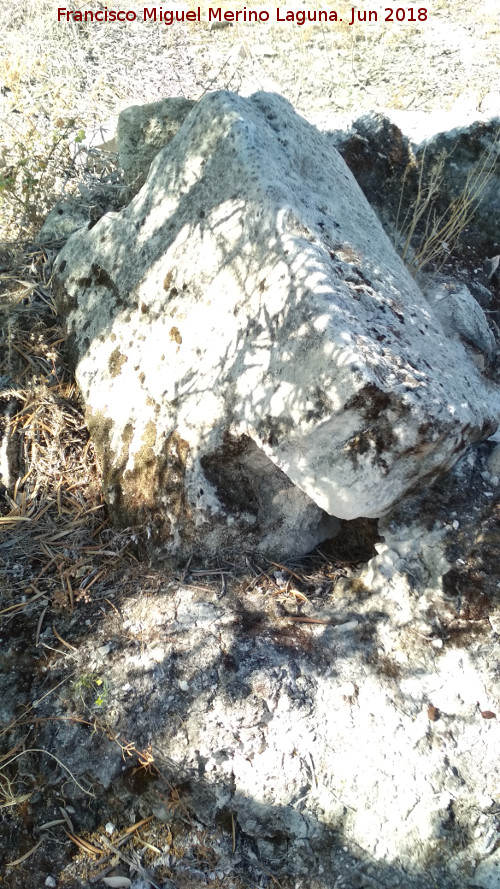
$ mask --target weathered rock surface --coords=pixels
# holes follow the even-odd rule
[[[446,334],[451,337],[459,337],[467,349],[472,350],[473,359],[484,367],[492,362],[496,353],[496,343],[487,321],[486,315],[467,287],[462,282],[446,279],[438,282],[434,280],[431,285],[426,291],[426,296],[430,303]]]
[[[151,163],[158,153],[173,137],[196,102],[182,98],[167,98],[160,101],[143,105],[133,106],[123,110],[119,115],[116,136],[119,160],[124,172],[125,179],[129,186],[131,195],[136,195],[146,180]]]
[[[205,96],[152,165],[146,185],[124,211],[106,216],[90,230],[73,236],[59,256],[56,269],[59,307],[67,316],[78,381],[86,403],[88,424],[103,464],[105,494],[114,517],[127,524],[140,523],[174,555],[248,547],[273,554],[302,553],[334,531],[331,515],[343,518],[384,515],[408,490],[448,469],[471,442],[487,436],[499,425],[499,392],[481,377],[458,340],[449,339],[389,241],[339,154],[279,96],[259,93],[247,100],[225,92]]]

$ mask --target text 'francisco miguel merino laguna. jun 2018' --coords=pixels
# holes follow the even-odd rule
[[[426,7],[390,7],[374,10],[362,10],[352,7],[341,14],[333,9],[299,9],[288,7],[280,7],[251,9],[245,6],[233,9],[218,7],[209,7],[202,11],[202,7],[192,8],[176,6],[177,7],[149,7],[139,11],[102,8],[93,10],[58,8],[57,13],[59,22],[122,23],[139,21],[163,23],[167,26],[191,22],[226,23],[237,22],[244,23],[273,21],[301,25],[314,22],[354,24],[358,22],[385,22],[394,24],[411,23],[421,23],[427,21],[428,11]]]

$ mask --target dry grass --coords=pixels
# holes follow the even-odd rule
[[[116,77],[117,87],[108,85],[115,80],[116,71],[103,72],[96,60],[96,75],[88,83],[89,55],[95,35],[89,24],[57,23],[57,6],[50,0],[20,2],[16,1],[0,8],[0,108],[2,140],[0,151],[0,240],[17,241],[32,238],[40,228],[49,210],[58,198],[76,191],[83,172],[80,164],[75,163],[78,147],[88,129],[101,123],[122,104],[123,93],[120,87],[120,78]]]
[[[117,590],[125,594],[137,563],[128,553],[129,535],[110,529],[100,491],[100,472],[89,437],[76,387],[64,356],[64,338],[51,297],[51,269],[53,253],[27,247],[24,251],[13,249],[3,255],[10,268],[0,276],[0,413],[3,417],[3,441],[9,440],[9,462],[12,473],[12,486],[0,489],[0,621],[7,634],[12,626],[14,639],[22,621],[23,652],[41,649],[48,656],[54,648],[43,640],[43,632],[50,624],[59,651],[77,650],[60,635],[53,623],[61,614],[71,619],[86,603],[108,602]],[[25,702],[22,716],[0,730],[1,745],[18,738],[18,731],[29,732],[0,758],[0,807],[16,817],[29,804],[33,789],[27,792],[17,766],[17,757],[31,753],[55,758],[64,771],[67,766],[49,750],[39,751],[27,741],[37,721],[36,703]],[[19,866],[28,857],[12,855],[11,866]],[[22,670],[21,661],[12,660],[12,671]],[[39,848],[36,844],[30,851],[30,856]]]
[[[63,356],[64,337],[50,295],[51,256],[39,249],[11,255],[12,271],[0,277],[0,329],[3,342],[0,365],[0,407],[10,405],[11,411],[4,419],[4,440],[9,440],[10,463],[14,476],[11,490],[4,489],[0,504],[0,614],[5,618],[30,609],[33,603],[40,613],[44,606],[71,611],[78,602],[96,594],[116,572],[123,572],[127,560],[124,554],[129,537],[109,529],[100,490],[100,474],[73,379]]]
[[[500,129],[493,143],[482,154],[467,176],[461,192],[442,213],[436,210],[445,175],[445,166],[449,158],[445,153],[441,154],[432,165],[426,164],[425,150],[420,158],[416,175],[417,182],[416,195],[407,210],[399,232],[399,222],[405,191],[405,184],[403,180],[398,218],[396,222],[396,243],[401,245],[401,257],[410,267],[419,271],[430,265],[437,272],[458,244],[464,232],[472,220],[496,169],[498,147],[500,140]]]

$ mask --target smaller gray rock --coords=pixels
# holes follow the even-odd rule
[[[485,265],[486,265],[487,277],[488,281],[492,280],[492,279],[497,277],[499,273],[500,259],[500,255],[496,255],[491,258],[487,259]]]
[[[139,106],[131,106],[120,113],[117,130],[117,143],[119,160],[124,172],[125,179],[130,188],[130,196],[137,194],[146,180],[151,162],[162,148],[173,138],[196,103],[192,100],[181,98],[167,98],[160,101]]]
[[[372,112],[360,117],[354,121],[347,131],[344,129],[328,132],[328,138],[337,149],[353,174],[368,200],[376,211],[383,224],[389,223],[393,229],[397,218],[403,189],[415,175],[415,167],[412,148],[408,139],[394,122],[380,113]]]
[[[57,202],[48,215],[37,237],[37,242],[43,245],[47,245],[53,242],[69,238],[72,234],[80,229],[88,226],[91,221],[90,209],[74,199],[64,199]]]
[[[487,364],[491,363],[496,351],[495,339],[490,329],[484,312],[465,285],[459,282],[445,281],[432,288],[426,295],[447,336],[454,338],[459,337],[465,345],[483,354]]]

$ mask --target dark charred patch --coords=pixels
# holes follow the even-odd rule
[[[266,438],[266,442],[269,446],[274,447],[278,445],[282,439],[289,435],[294,426],[292,419],[287,417],[283,417],[279,418],[268,415],[265,420]]]
[[[387,393],[380,390],[373,383],[369,383],[345,404],[345,410],[357,410],[366,421],[378,419],[383,412],[387,411],[391,403],[391,396]]]
[[[202,457],[200,461],[207,480],[215,487],[219,499],[230,514],[237,515],[246,512],[256,515],[258,503],[253,481],[242,462],[242,458],[251,446],[251,441],[246,435],[236,439],[226,432],[221,449],[212,454]]]
[[[485,589],[487,585],[487,575],[483,572],[478,571],[471,568],[465,571],[453,567],[443,578],[443,588],[446,595],[450,597],[456,597],[458,605],[457,612],[457,619],[464,621],[478,621],[487,620],[493,608],[492,596]]]
[[[139,766],[126,769],[122,774],[121,778],[126,789],[131,793],[135,795],[140,795],[144,793],[158,780],[156,775],[153,772]]]
[[[77,286],[86,289],[92,286],[92,278],[89,276],[86,277],[82,277],[76,281]]]
[[[375,544],[381,540],[378,530],[378,519],[359,518],[349,521],[340,519],[340,529],[337,535],[321,544],[321,551],[334,562],[353,566],[365,563],[376,555]],[[365,586],[365,592],[368,592]]]
[[[92,263],[91,269],[94,279],[94,284],[99,287],[104,287],[108,289],[118,298],[121,296],[116,285],[107,271],[97,263]]]

